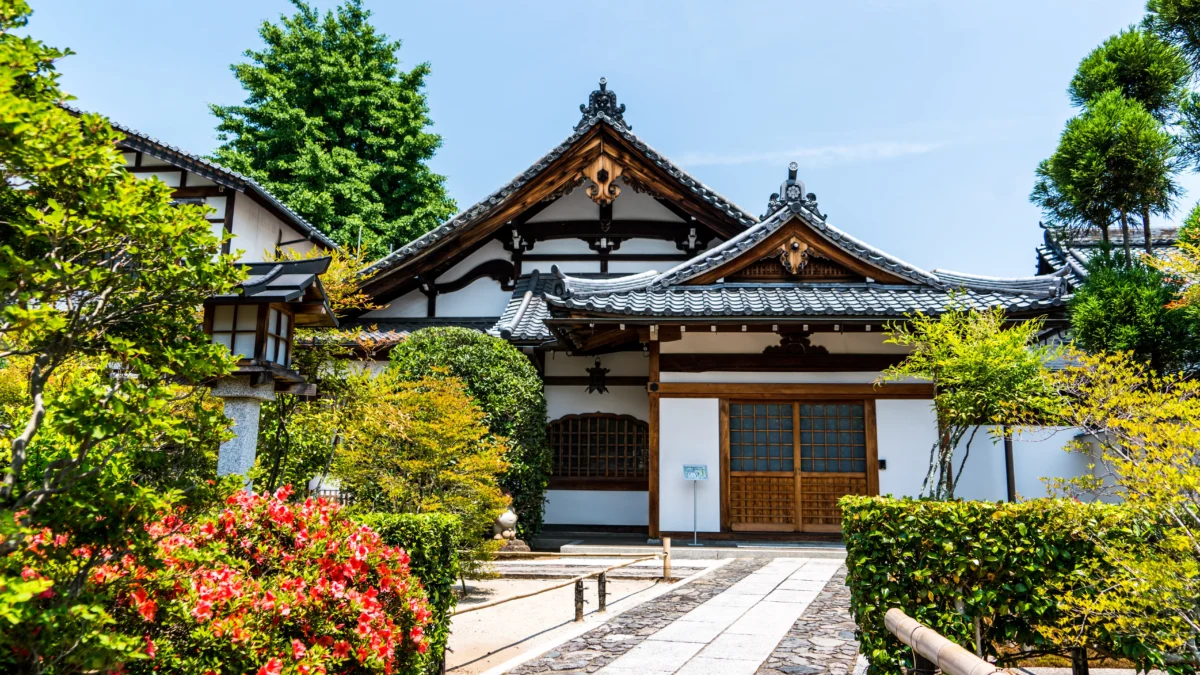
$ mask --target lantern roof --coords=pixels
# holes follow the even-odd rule
[[[237,263],[238,267],[247,271],[247,277],[237,285],[232,293],[213,296],[204,301],[206,305],[234,304],[285,304],[295,315],[296,325],[300,327],[338,327],[338,321],[328,303],[328,297],[318,275],[327,271],[332,258],[325,257],[267,262]]]

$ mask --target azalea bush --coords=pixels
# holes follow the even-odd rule
[[[112,636],[126,652],[121,660],[106,660],[99,651],[87,666],[100,671],[214,673],[418,673],[425,665],[431,614],[423,588],[411,573],[406,552],[384,544],[374,530],[346,519],[338,506],[319,499],[289,504],[290,488],[284,487],[271,497],[237,491],[221,509],[188,522],[176,508],[145,526],[155,545],[146,549],[98,550],[88,545],[76,546],[74,534],[46,528],[32,534],[20,560],[24,590],[40,601],[51,603],[57,590],[43,572],[74,559],[96,561],[84,583],[113,591],[110,606],[103,611]],[[21,640],[6,645],[20,657]],[[25,642],[36,642],[41,636],[25,635]]]

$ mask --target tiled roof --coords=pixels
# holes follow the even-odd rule
[[[274,206],[284,215],[291,225],[307,237],[330,249],[339,249],[338,245],[305,219],[298,215],[253,179],[219,165],[201,156],[190,153],[133,129],[109,120],[111,127],[126,136],[121,143],[133,150],[139,151],[222,185],[240,191],[252,191]],[[76,115],[82,115],[84,111],[68,105],[60,104],[63,108]]]
[[[543,321],[551,316],[543,296],[556,290],[558,281],[554,276],[540,273],[536,270],[529,275],[520,277],[517,281],[514,291],[501,317],[487,332],[514,342],[533,342],[540,343],[553,339],[553,336]]]
[[[976,275],[945,270],[934,270],[933,272],[947,287],[968,289],[985,292],[997,291],[1009,293],[1017,292],[1029,294],[1034,297],[1052,297],[1065,293],[1065,278],[1069,271],[1065,266],[1053,274],[1025,277],[1010,277],[1006,278]]]
[[[844,317],[901,318],[912,313],[939,314],[949,305],[979,309],[998,307],[1016,313],[1054,308],[1063,305],[1067,299],[1061,296],[1048,297],[1000,292],[963,291],[941,288],[863,283],[859,284],[729,284],[676,287],[664,290],[644,290],[574,298],[547,297],[547,302],[555,308],[609,315],[683,318],[698,317],[728,318],[751,317],[788,317],[801,318]]]
[[[570,136],[528,168],[492,194],[433,229],[378,261],[365,270],[379,272],[393,268],[424,250],[478,222],[515,192],[535,179],[551,164],[560,157],[594,126],[603,122],[641,152],[644,157],[665,171],[698,197],[747,227],[757,222],[756,218],[699,181],[664,157],[632,132],[622,119],[614,119],[604,112],[596,111],[586,115]]]
[[[337,327],[339,323],[328,304],[327,297],[319,276],[327,271],[331,261],[330,256],[306,259],[269,262],[236,263],[236,266],[246,271],[247,277],[239,282],[232,293],[211,296],[205,301],[206,305],[254,303],[290,303],[301,301],[308,303],[318,303],[324,311],[299,313],[295,319],[297,326]]]
[[[1102,239],[1098,232],[1071,233],[1045,228],[1043,234],[1043,244],[1037,247],[1036,251],[1040,266],[1053,269],[1065,270],[1063,279],[1072,288],[1079,286],[1088,275],[1085,266],[1092,256],[1100,250]],[[1174,227],[1161,227],[1151,229],[1151,249],[1168,250],[1176,245],[1178,230]],[[1131,246],[1135,255],[1144,252],[1144,233],[1140,227],[1131,229]],[[1110,228],[1110,240],[1114,250],[1119,250],[1122,246],[1121,234],[1119,228]]]

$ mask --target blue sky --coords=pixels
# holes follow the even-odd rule
[[[379,29],[404,43],[399,56],[405,64],[432,63],[427,90],[433,120],[445,143],[433,163],[461,208],[487,195],[567,136],[579,117],[578,108],[602,75],[627,106],[626,119],[645,141],[743,208],[759,214],[792,160],[834,225],[917,265],[996,275],[1031,274],[1040,234],[1037,211],[1028,201],[1035,165],[1054,150],[1063,123],[1074,113],[1064,92],[1079,60],[1109,35],[1142,18],[1143,1],[1013,0],[1006,2],[883,0],[855,2],[627,2],[579,3],[487,2],[367,2]],[[193,152],[208,153],[216,143],[207,104],[240,102],[244,94],[228,69],[245,49],[259,46],[258,24],[291,8],[284,0],[207,0],[201,3],[125,0],[118,4],[88,0],[35,0],[30,33],[52,45],[69,47],[78,53],[60,64],[64,84],[82,106]],[[1200,197],[1200,179],[1188,174],[1182,214]]]

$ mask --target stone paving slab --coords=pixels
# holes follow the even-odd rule
[[[745,559],[732,561],[677,589],[622,613],[604,624],[578,637],[568,641],[539,657],[508,671],[511,675],[532,675],[544,673],[594,673],[645,641],[649,637],[686,615],[691,610],[723,592],[745,577],[770,562],[762,559]],[[704,645],[696,644],[697,650]]]
[[[859,645],[855,637],[856,626],[849,612],[849,590],[845,583],[846,571],[843,566],[835,573],[784,638],[757,671],[758,675],[848,675],[854,668]]]

